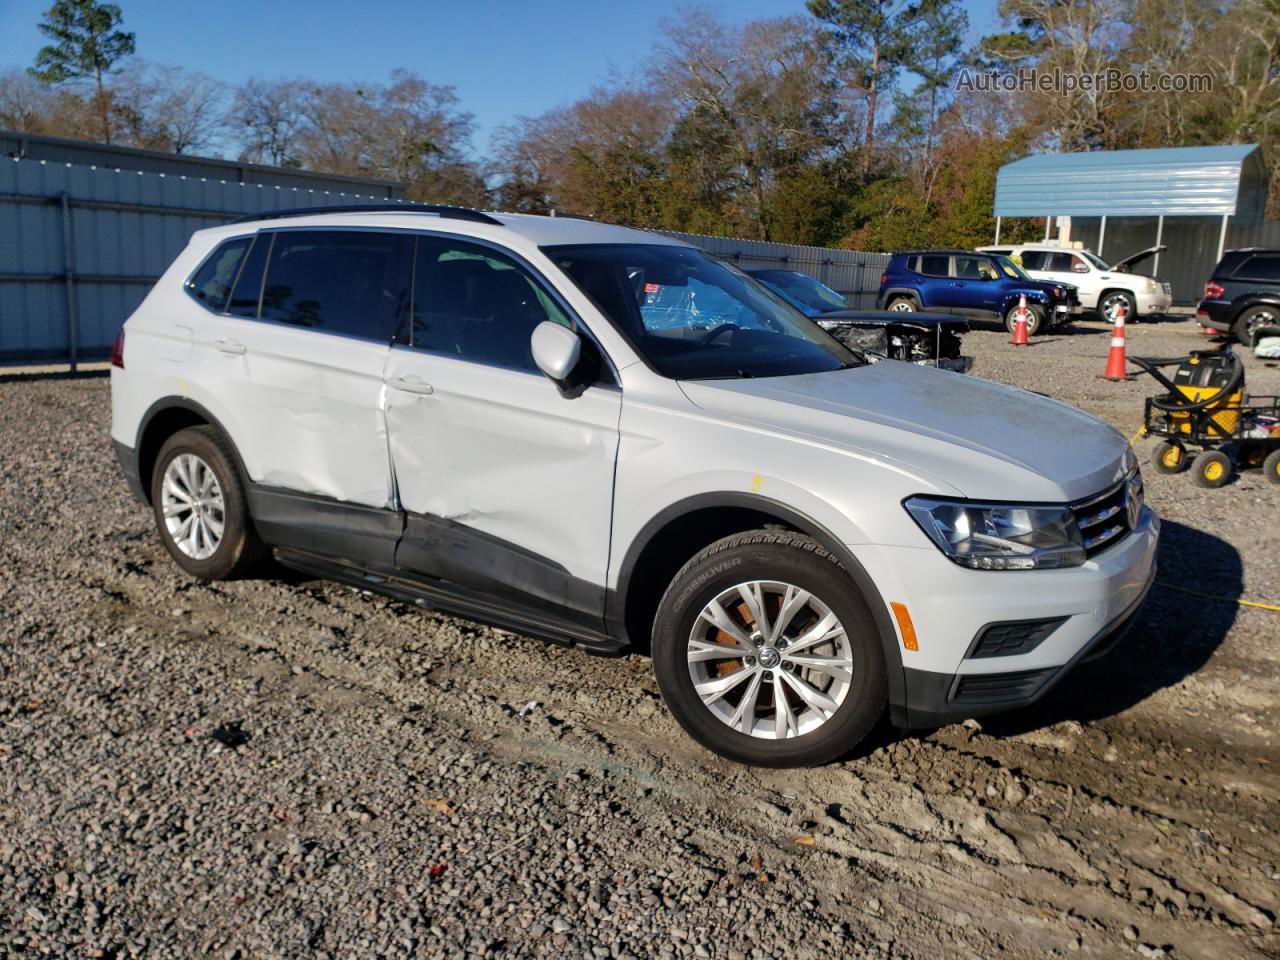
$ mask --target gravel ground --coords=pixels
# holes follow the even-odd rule
[[[1276,519],[1280,491],[1254,472],[1215,492],[1147,469],[1149,498],[1166,519],[1160,581],[1129,641],[1106,659],[1075,672],[1046,702],[1014,715],[902,738],[885,729],[846,762],[806,771],[745,770],[699,750],[664,712],[645,658],[599,659],[292,574],[209,585],[182,576],[158,544],[147,510],[130,499],[108,451],[108,386],[104,379],[0,382],[0,956],[149,957],[553,956],[562,957],[1119,957],[1242,958],[1280,955],[1276,739],[1280,613],[1237,605],[1234,598],[1280,603]],[[1152,381],[1100,382],[1108,330],[1093,322],[1016,352],[992,329],[968,336],[978,375],[1032,388],[1077,404],[1133,433]],[[1202,342],[1189,322],[1131,326],[1131,353],[1175,356]],[[1280,370],[1250,361],[1252,391],[1280,393]]]

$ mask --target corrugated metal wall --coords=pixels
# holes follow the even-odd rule
[[[52,360],[71,361],[105,357],[120,326],[196,230],[245,215],[280,209],[386,201],[385,193],[372,196],[317,189],[292,188],[20,159],[0,160],[0,363]],[[683,234],[671,234],[748,268],[774,267],[804,271],[848,296],[852,305],[872,307],[888,255]]]
[[[852,309],[874,309],[880,285],[880,277],[890,260],[888,253],[874,253],[780,243],[657,231],[685,241],[733,262],[743,269],[790,269],[808,274],[848,297]]]
[[[248,214],[286,208],[387,201],[386,197],[195,178],[16,159],[0,161],[0,362],[82,359],[105,356],[120,326],[196,230]]]

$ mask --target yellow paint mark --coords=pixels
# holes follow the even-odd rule
[[[184,379],[179,379],[179,385],[180,393],[183,398],[187,398],[188,394],[188,382]]]
[[[756,493],[760,492],[763,484],[763,480],[762,476],[757,474],[752,477],[751,492]]]

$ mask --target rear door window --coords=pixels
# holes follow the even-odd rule
[[[184,286],[188,295],[212,311],[220,313],[224,311],[245,254],[252,244],[253,237],[243,237],[225,242],[215,249],[188,280]]]
[[[1049,255],[1046,251],[1027,250],[1022,252],[1020,265],[1026,270],[1035,270],[1040,271],[1049,269],[1046,265]]]
[[[358,231],[319,231],[301,230],[276,232],[263,288],[260,318],[326,333],[390,342],[396,331],[398,319],[408,306],[408,250],[413,239],[401,234]]]
[[[949,276],[949,256],[941,255],[921,255],[919,272],[931,276]]]

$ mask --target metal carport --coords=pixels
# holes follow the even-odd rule
[[[1235,231],[1261,226],[1266,199],[1267,175],[1258,145],[1244,144],[1033,155],[1003,166],[997,176],[995,207],[997,244],[1003,217],[1046,217],[1046,240],[1057,217],[1058,239],[1080,241],[1106,259],[1118,259],[1144,247],[1165,244],[1170,248],[1151,263],[1152,272],[1159,272],[1162,257],[1178,302],[1192,302]]]

